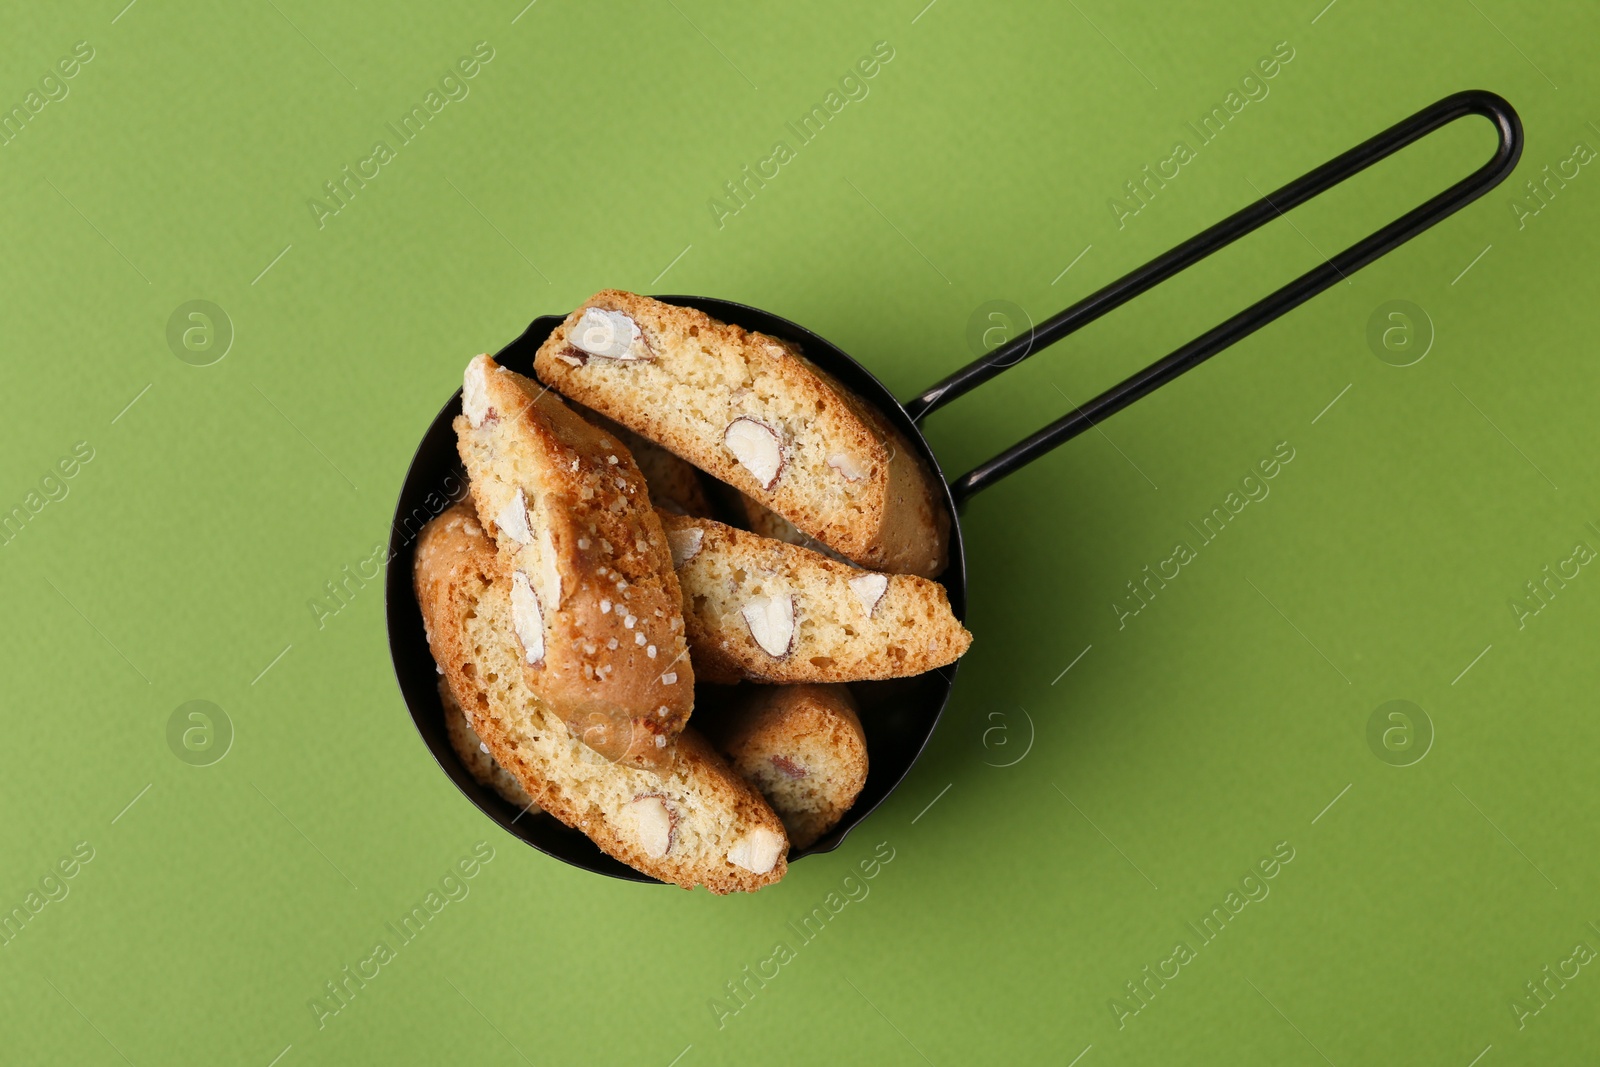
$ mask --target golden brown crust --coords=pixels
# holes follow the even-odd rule
[[[475,503],[510,571],[521,573],[543,631],[534,648],[523,633],[528,684],[562,713],[574,733],[605,756],[645,766],[657,765],[693,710],[693,677],[682,634],[681,598],[662,531],[638,467],[623,443],[585,421],[545,388],[480,356],[467,367],[468,390],[477,398],[454,423]]]
[[[778,683],[865,681],[915,675],[953,662],[970,647],[971,636],[952,613],[944,587],[915,575],[882,575],[836,562],[812,551],[708,520],[661,514],[680,579],[687,638],[698,678],[723,685],[742,679]],[[788,645],[783,644],[785,618],[790,624]]]
[[[802,357],[793,344],[712,319],[700,312],[614,289],[592,296],[548,337],[535,356],[535,370],[543,381],[665,447],[788,519],[804,532],[865,567],[931,577],[943,571],[947,561],[949,521],[934,475],[885,418]],[[612,359],[588,354],[572,344],[573,329],[589,307],[624,314],[643,332],[642,358]],[[735,457],[723,434],[741,419],[766,428],[779,443],[781,461],[766,483]]]
[[[866,743],[854,701],[846,687],[841,685],[752,686],[718,743],[737,772],[758,787],[782,819],[794,848],[806,848],[834,826],[860,794],[869,770]]]
[[[537,804],[560,821],[585,833],[605,852],[651,876],[687,888],[702,884],[715,894],[753,890],[780,880],[786,870],[787,841],[780,821],[756,790],[734,773],[695,731],[684,731],[659,774],[605,760],[574,739],[559,716],[529,688],[517,664],[521,651],[507,629],[511,583],[493,546],[469,507],[459,504],[428,524],[420,537],[415,557],[414,584],[433,655],[474,729],[500,765],[512,774]],[[658,798],[674,812],[676,840],[664,855],[651,855],[626,817],[625,805],[641,798]],[[728,855],[742,841],[779,838],[774,864],[761,874],[730,862]]]

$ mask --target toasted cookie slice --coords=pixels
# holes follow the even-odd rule
[[[494,791],[504,799],[525,811],[538,812],[537,806],[513,776],[502,768],[476,733],[450,688],[447,679],[440,677],[439,690],[445,716],[445,724],[448,738],[459,759],[475,780]]]
[[[782,515],[803,531],[864,567],[934,577],[946,567],[949,521],[935,477],[887,420],[802,356],[793,344],[717,321],[698,311],[611,289],[597,293],[553,331],[535,355],[535,369],[542,381],[668,449]]]
[[[695,730],[682,733],[659,773],[609,761],[575,739],[560,716],[528,686],[521,665],[524,651],[513,633],[512,581],[503,561],[469,507],[459,504],[428,524],[418,541],[413,578],[432,653],[481,740],[543,810],[589,836],[602,850],[646,874],[688,889],[700,884],[717,894],[758,889],[784,877],[788,844],[781,822],[758,792],[735,773]]]
[[[913,575],[884,575],[841,564],[809,550],[707,520],[662,514],[682,590],[685,627],[697,675],[702,681],[728,683],[743,679],[772,682],[835,682],[893,678],[919,674],[954,661],[968,649],[972,637],[952,614],[943,586]]]
[[[454,424],[477,511],[495,538],[511,583],[512,629],[522,648],[527,684],[561,714],[575,735],[606,758],[654,766],[688,719],[693,703],[693,677],[684,642],[680,595],[664,534],[637,466],[621,441],[586,422],[540,385],[479,355],[466,367],[462,411]]]
[[[844,685],[755,686],[733,715],[717,743],[737,772],[760,790],[783,821],[793,848],[806,848],[834,826],[855,801],[866,780],[868,765],[866,743],[853,698]]]

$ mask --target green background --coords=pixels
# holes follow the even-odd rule
[[[21,906],[80,841],[94,856],[0,951],[0,1044],[8,1061],[135,1064],[936,1062],[1549,1064],[1593,1062],[1600,972],[1586,965],[1536,1013],[1525,984],[1600,939],[1595,633],[1600,584],[1587,567],[1521,622],[1510,602],[1599,532],[1594,423],[1598,175],[1587,165],[1519,225],[1521,183],[1600,141],[1593,6],[1521,2],[979,5],[961,0],[720,7],[702,0],[412,6],[98,1],[6,6],[0,104],[9,110],[81,39],[95,55],[0,153],[4,213],[0,513],[22,505],[80,440],[94,455],[0,550],[6,721],[0,912]],[[1507,185],[1206,366],[976,499],[965,514],[974,642],[940,730],[901,790],[834,854],[806,859],[779,886],[740,900],[596,879],[503,835],[456,791],[418,739],[390,674],[380,581],[322,619],[308,604],[382,542],[413,446],[469,359],[605,286],[743,300],[806,324],[860,358],[905,398],[968,360],[977,309],[1008,300],[1037,320],[1440,95],[1475,86],[1507,95],[1527,126],[1525,159]],[[964,470],[1477,166],[1493,142],[1478,119],[1462,122],[931,417],[927,432],[949,473]],[[881,40],[895,53],[853,101],[720,228],[707,204]],[[493,60],[324,227],[306,205],[482,40]],[[495,855],[417,938],[321,1026],[309,1005],[482,840]],[[1109,204],[1283,40],[1295,58],[1120,229]],[[1283,441],[1294,461],[1125,626],[1111,605]],[[224,359],[195,367],[167,342],[168,318],[196,298],[221,306],[235,334]],[[168,720],[191,699],[219,705],[234,735],[221,760],[195,767],[168,745]],[[1208,946],[1188,930],[1282,841],[1295,856]],[[808,944],[790,930],[883,841],[894,859]],[[1393,299],[1422,308],[1394,337],[1431,346],[1405,368],[1368,347],[1368,320]],[[710,1004],[782,939],[795,956],[720,1027]],[[1134,1016],[1110,1004],[1183,938],[1198,954]],[[1368,718],[1391,699],[1414,702],[1410,730],[1369,745]]]

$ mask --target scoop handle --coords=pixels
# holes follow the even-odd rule
[[[915,421],[1267,223],[1459,118],[1476,114],[1491,120],[1498,139],[1493,157],[1480,168],[1387,225],[1074,410],[954,480],[950,488],[958,504],[1119,411],[1264,326],[1487,193],[1511,173],[1523,150],[1523,129],[1517,113],[1503,97],[1485,90],[1468,90],[1447,96],[1253,203],[990,352],[921,393],[904,406]]]

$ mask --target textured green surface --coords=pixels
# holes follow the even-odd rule
[[[815,4],[768,9],[686,0],[624,4],[322,5],[286,0],[227,5],[115,0],[7,7],[0,44],[0,105],[18,104],[79,40],[94,54],[0,151],[4,221],[0,508],[29,515],[0,548],[7,745],[0,790],[0,909],[23,908],[0,948],[0,1044],[8,1061],[78,1063],[776,1062],[1437,1064],[1592,1063],[1600,998],[1600,864],[1593,850],[1600,582],[1584,563],[1600,545],[1594,423],[1598,177],[1590,165],[1517,211],[1522,182],[1600,145],[1593,6],[1502,1],[1148,5]],[[743,900],[604,881],[550,861],[502,834],[461,797],[419,742],[391,679],[378,581],[333,613],[308,604],[373,554],[417,438],[470,357],[603,286],[716,295],[771,309],[829,336],[907,396],[966,361],[974,311],[1007,300],[1040,318],[1446,91],[1499,90],[1525,117],[1528,151],[1507,186],[1171,387],[977,499],[966,516],[975,640],[941,730],[905,786],[835,854],[801,862],[780,886]],[[1492,141],[1476,119],[1431,140],[931,418],[928,433],[949,470],[961,471],[1477,165]],[[1421,362],[1397,368],[1368,348],[1368,318],[1393,299],[1424,308],[1434,339]],[[192,299],[220,304],[236,334],[227,355],[174,356],[167,320]],[[880,43],[891,57],[807,145],[786,129]],[[1281,43],[1293,56],[1209,145],[1188,130]],[[488,60],[408,145],[388,130],[479,42]],[[1109,200],[1183,138],[1195,157],[1120,228]],[[221,707],[233,739],[180,760],[168,721],[192,699]],[[394,155],[320,227],[307,201],[382,140]],[[403,947],[388,929],[478,848],[485,854],[419,935]],[[793,155],[736,215],[707,204],[783,140]],[[1126,587],[1182,542],[1194,555],[1136,616]],[[341,1006],[325,990],[382,942],[393,956]],[[1369,718],[1392,699],[1414,703],[1411,748],[1402,727],[1369,745]],[[791,925],[833,893],[851,901],[808,942]],[[1190,928],[1233,892],[1241,909],[1209,944]],[[1233,493],[1238,512],[1209,544],[1190,528]],[[1142,1003],[1124,985],[1176,961],[1181,969]],[[1276,451],[1294,457],[1267,481],[1244,479]],[[1534,601],[1545,565],[1578,575]],[[893,860],[846,882],[877,849]]]

